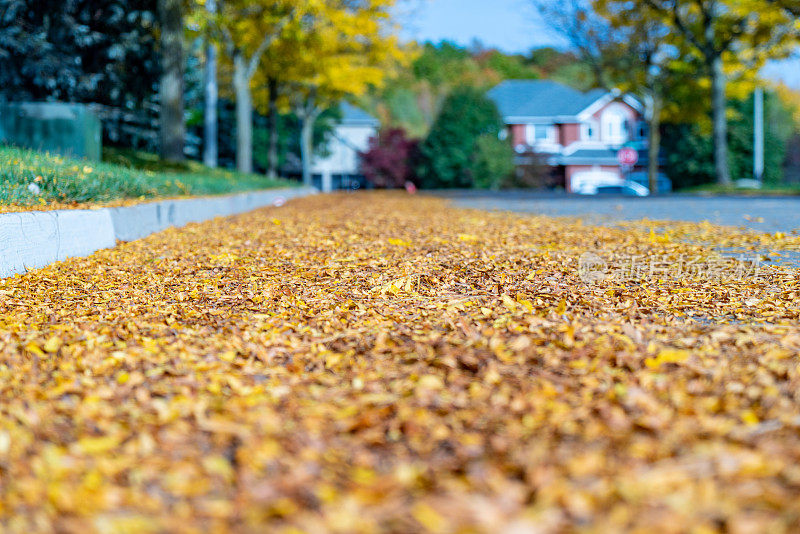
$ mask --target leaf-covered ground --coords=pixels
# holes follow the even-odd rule
[[[797,269],[775,266],[741,276],[692,271],[583,283],[579,259],[587,250],[620,261],[636,255],[673,259],[673,267],[689,258],[713,261],[711,249],[688,241],[797,250],[797,237],[745,235],[705,225],[681,225],[652,232],[647,223],[620,228],[587,228],[574,221],[453,210],[438,200],[390,195],[339,195],[302,199],[277,208],[166,232],[0,282],[0,530],[12,532],[264,532],[509,532],[787,532],[800,530],[800,340]]]

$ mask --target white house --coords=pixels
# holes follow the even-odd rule
[[[331,134],[328,143],[326,156],[315,156],[312,166],[312,172],[315,183],[323,192],[349,188],[355,183],[360,183],[363,179],[360,166],[361,162],[359,153],[366,151],[369,147],[369,140],[378,135],[379,121],[362,110],[344,101],[340,107],[342,117]]]

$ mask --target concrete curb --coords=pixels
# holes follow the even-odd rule
[[[0,214],[0,278],[7,277],[72,257],[87,256],[101,249],[114,247],[117,241],[130,241],[139,239],[172,226],[181,227],[193,222],[200,222],[217,217],[234,215],[269,205],[280,205],[283,201],[317,193],[314,188],[289,188],[258,191],[225,196],[193,198],[150,202],[129,207],[109,208],[94,210],[64,210]]]

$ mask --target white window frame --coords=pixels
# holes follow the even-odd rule
[[[621,145],[629,141],[631,136],[628,125],[628,116],[623,110],[622,106],[618,104],[612,104],[601,114],[601,138],[604,142],[615,145]]]
[[[600,136],[599,125],[596,121],[592,120],[587,122],[582,122],[580,126],[580,137],[581,141],[588,142],[595,142],[600,140]],[[591,128],[591,134],[589,133]]]
[[[556,143],[556,128],[554,125],[545,123],[532,123],[526,124],[525,131],[525,141],[529,146],[546,145],[551,145]],[[546,128],[546,137],[542,139],[536,139],[536,127],[542,127]]]

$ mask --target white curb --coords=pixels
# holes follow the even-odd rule
[[[130,241],[142,238],[172,226],[181,227],[193,222],[201,222],[216,217],[233,215],[270,205],[280,205],[287,200],[317,193],[314,188],[289,188],[251,192],[225,196],[158,201],[129,207],[109,208],[93,210],[64,210],[0,214],[0,278],[7,277],[72,257],[87,256],[101,249],[114,247],[117,241]]]

